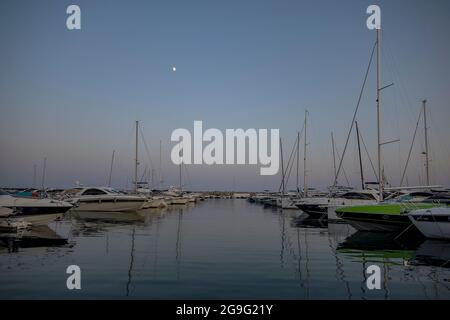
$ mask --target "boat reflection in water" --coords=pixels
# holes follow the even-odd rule
[[[356,260],[366,262],[387,262],[393,264],[398,264],[400,259],[402,265],[406,261],[410,261],[413,257],[415,251],[423,241],[423,238],[417,237],[418,238],[397,239],[398,233],[383,233],[375,232],[357,231],[357,232],[348,237],[338,247],[338,252],[346,255]]]
[[[2,251],[13,252],[18,252],[22,248],[48,247],[65,245],[68,243],[66,238],[64,238],[59,235],[53,230],[47,226],[34,226],[34,227],[27,229],[18,230],[13,232],[4,232],[0,233],[0,254]]]
[[[14,247],[4,242],[0,252],[0,271],[6,280],[0,287],[0,297],[41,298],[74,298],[74,292],[65,289],[67,265],[78,264],[84,272],[83,289],[75,295],[86,298],[184,299],[188,298],[209,299],[419,299],[450,298],[448,283],[450,270],[445,263],[448,259],[446,255],[450,251],[448,242],[426,241],[423,237],[413,241],[406,237],[398,239],[395,235],[356,231],[348,224],[314,219],[295,211],[266,208],[238,199],[219,199],[180,206],[170,206],[166,209],[148,209],[135,212],[69,212],[62,221],[49,225],[62,239],[67,238],[69,244],[58,247],[33,249],[20,249],[18,253],[11,253]],[[367,290],[367,266],[377,264],[382,272],[382,290]],[[23,280],[23,268],[33,275],[26,284]]]
[[[411,292],[405,292],[413,298],[420,294],[428,299],[440,299],[443,292],[448,292],[448,273],[441,268],[450,268],[450,242],[434,240],[426,240],[422,237],[398,238],[398,233],[383,233],[358,231],[340,244],[337,250],[340,254],[349,258],[353,261],[360,264],[361,272],[364,276],[361,288],[367,280],[367,267],[371,265],[377,265],[381,268],[382,276],[382,291],[385,299],[393,298],[392,293],[399,284],[411,284]]]
[[[413,259],[411,262],[412,265],[418,265],[433,266],[443,268],[450,268],[450,242],[446,241],[438,240],[426,240],[420,245],[416,251]]]

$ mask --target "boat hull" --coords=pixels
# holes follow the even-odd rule
[[[116,201],[112,199],[113,200],[81,200],[77,202],[72,211],[92,211],[111,212],[134,211],[141,209],[144,204],[145,200]]]
[[[38,215],[59,214],[67,212],[68,210],[72,208],[71,204],[70,206],[52,206],[30,207],[25,207],[27,206],[19,207],[21,206],[17,207],[14,208],[17,213],[17,216],[27,215],[26,216]]]
[[[142,208],[142,209],[153,208],[162,208],[167,207],[167,204],[164,199],[151,199],[146,202]]]
[[[352,227],[359,231],[383,232],[392,233],[396,232],[400,232],[406,229],[410,224],[385,223],[380,222],[376,221],[366,220],[368,221],[344,219],[352,226]]]
[[[412,208],[419,209],[427,209],[440,206],[439,205],[429,204],[422,204],[398,203],[394,204],[386,203],[386,204],[363,206],[345,207],[336,209],[337,216],[348,222],[356,229],[362,231],[387,232],[394,232],[401,231],[411,226],[412,223],[408,215]]]
[[[25,224],[29,224],[32,226],[44,226],[49,224],[52,222],[61,220],[63,216],[63,213],[53,213],[49,214],[39,214],[25,215],[21,214],[6,218],[0,218],[0,222],[4,223],[6,226],[7,222],[17,223],[21,222],[20,223],[24,222]]]
[[[424,210],[419,210],[410,214],[409,213],[409,218],[416,227],[425,237],[433,239],[450,239],[450,208],[434,208],[436,209]]]
[[[318,219],[323,217],[327,212],[327,207],[315,204],[296,204],[297,208],[301,210],[307,214],[312,218],[316,218]]]
[[[172,205],[184,205],[188,203],[189,201],[189,199],[185,198],[173,198],[171,202]]]

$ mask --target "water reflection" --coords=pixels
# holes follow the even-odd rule
[[[357,261],[368,262],[384,262],[388,261],[393,264],[397,263],[397,259],[401,259],[403,262],[411,260],[414,252],[423,241],[423,238],[397,238],[398,234],[396,233],[390,233],[372,232],[358,231],[345,239],[338,247],[338,252],[351,257]]]
[[[61,237],[53,230],[47,226],[35,226],[33,228],[0,233],[0,254],[4,251],[9,253],[18,252],[20,248],[48,247],[65,245],[68,243],[66,239]]]
[[[436,240],[426,240],[419,246],[415,253],[414,257],[411,262],[412,265],[418,265],[433,266],[443,268],[450,268],[450,242],[446,241]]]
[[[174,298],[194,298],[207,299],[224,298],[263,299],[267,298],[306,299],[337,299],[450,298],[450,291],[447,286],[449,277],[450,242],[398,237],[392,234],[358,232],[345,223],[335,223],[314,219],[297,211],[283,211],[250,204],[243,200],[212,200],[193,205],[173,206],[165,210],[153,209],[125,213],[111,212],[80,212],[68,214],[65,220],[46,229],[41,239],[64,239],[58,253],[48,252],[45,258],[60,269],[69,264],[77,263],[88,268],[92,283],[83,293],[87,297]],[[11,259],[18,252],[4,233],[0,238],[0,270],[14,283],[21,284],[20,273],[10,272],[26,262],[28,270],[44,273],[41,281],[55,277],[32,258],[43,253],[22,250],[21,255]],[[382,267],[383,287],[381,291],[366,290],[366,269],[371,263]],[[32,298],[30,291],[18,290],[16,294]],[[57,286],[47,294],[64,295]],[[6,286],[0,286],[0,297],[6,295]],[[26,242],[21,241],[21,248],[26,248]],[[51,246],[42,241],[40,245]],[[66,246],[67,238],[71,246]]]

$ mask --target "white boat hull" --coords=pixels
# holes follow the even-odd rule
[[[167,207],[167,204],[164,199],[151,199],[147,201],[142,208],[142,209],[153,208],[162,208]]]
[[[6,223],[7,220],[14,222],[24,222],[27,224],[31,224],[31,226],[41,226],[50,224],[52,222],[61,220],[63,216],[63,213],[57,214],[51,213],[53,214],[40,214],[26,215],[14,216],[7,218],[0,218],[0,221]]]
[[[425,237],[433,239],[450,239],[450,208],[433,208],[431,209],[417,210],[410,213],[409,217],[411,221],[416,227]]]
[[[132,211],[136,211],[142,208],[144,204],[144,200],[140,201],[119,201],[115,202],[107,201],[100,201],[93,202],[93,201],[86,202],[82,201],[77,202],[72,211],[94,211],[111,212]]]
[[[187,198],[173,198],[171,204],[174,205],[184,205],[188,203],[189,201],[189,199]]]

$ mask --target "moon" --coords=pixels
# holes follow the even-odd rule
[[[174,66],[172,66],[172,71],[175,72],[177,71],[177,68]]]

